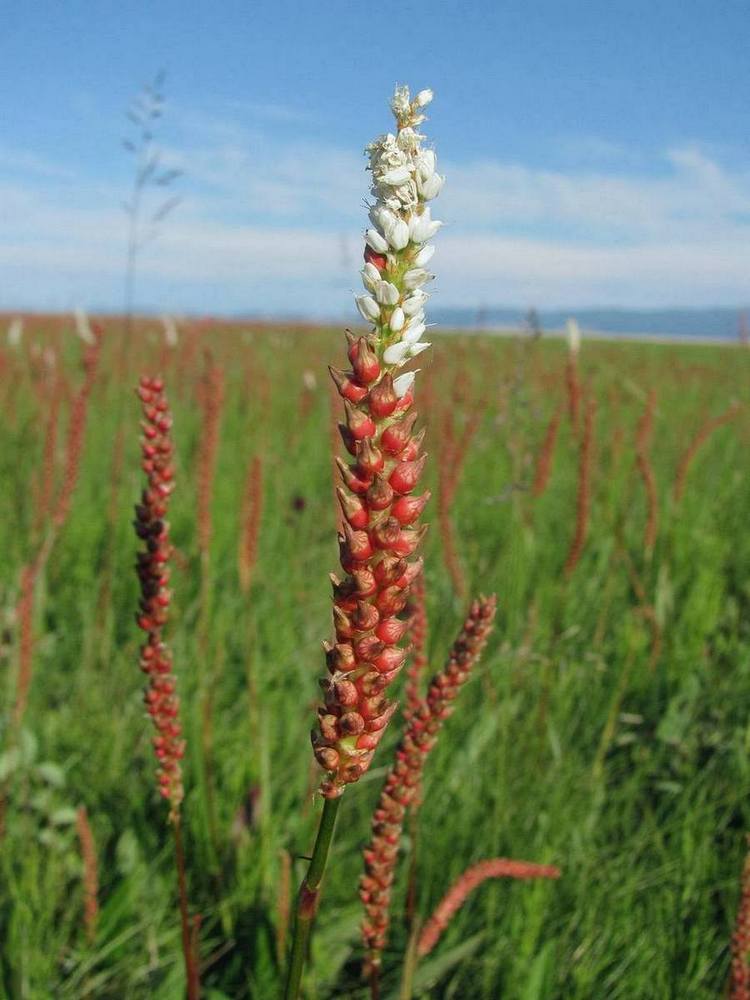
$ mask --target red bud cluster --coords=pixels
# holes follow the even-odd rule
[[[404,735],[396,750],[395,760],[388,773],[372,821],[372,839],[364,851],[365,871],[360,883],[360,895],[367,915],[362,931],[370,966],[379,964],[381,952],[385,945],[389,923],[390,896],[406,810],[417,804],[425,761],[435,742],[443,721],[451,712],[460,687],[468,678],[484,647],[493,624],[497,600],[492,596],[474,601],[460,633],[452,648],[447,664],[431,681],[426,697],[412,708]]]
[[[344,517],[339,543],[344,579],[333,578],[335,642],[325,645],[329,676],[321,683],[325,700],[319,711],[319,724],[312,737],[316,760],[329,773],[320,790],[329,799],[341,795],[346,784],[357,781],[369,766],[376,747],[395,708],[386,697],[386,690],[402,667],[407,653],[399,645],[409,626],[400,616],[406,606],[410,587],[421,568],[420,560],[410,561],[426,529],[415,524],[430,495],[413,496],[426,459],[420,452],[423,435],[412,435],[416,414],[408,412],[413,402],[411,390],[399,399],[390,371],[380,363],[373,341],[347,333],[351,371],[330,370],[345,405],[345,422],[340,425],[342,439],[353,460],[349,465],[339,460],[342,485],[336,490]]]
[[[148,636],[140,651],[140,667],[149,678],[143,700],[157,730],[153,742],[159,765],[157,775],[160,792],[171,803],[170,818],[176,821],[183,795],[180,761],[185,751],[179,716],[179,699],[176,694],[176,680],[172,671],[172,656],[161,635],[167,620],[171,596],[169,588],[169,561],[172,551],[166,517],[173,486],[173,447],[171,436],[172,420],[161,378],[142,377],[137,391],[143,410],[141,449],[143,470],[147,478],[147,487],[142,491],[141,503],[135,506],[135,529],[145,548],[138,553],[136,568],[141,590],[140,611],[136,622]]]

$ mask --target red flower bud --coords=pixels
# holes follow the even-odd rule
[[[364,475],[373,475],[382,470],[384,466],[384,459],[382,453],[375,447],[370,438],[367,438],[357,443],[356,451],[357,465],[357,469]]]
[[[391,415],[395,408],[398,400],[393,387],[393,377],[388,371],[376,386],[371,389],[368,398],[368,408],[373,417],[377,419],[385,418]]]
[[[372,437],[375,433],[376,427],[371,417],[362,410],[356,408],[346,399],[344,403],[347,425],[351,434],[355,441]]]
[[[400,456],[401,461],[414,461],[419,455],[426,431],[424,427],[419,433],[410,439]]]
[[[366,385],[376,380],[380,374],[380,367],[376,355],[363,336],[349,345],[348,356],[355,375],[358,381]]]
[[[344,445],[346,449],[351,455],[356,456],[357,452],[357,442],[348,426],[340,423],[337,426]]]
[[[350,373],[345,373],[329,365],[329,371],[341,397],[353,403],[359,403],[368,395],[366,387],[365,387],[354,382],[349,376]]]
[[[358,660],[367,663],[375,656],[379,654],[383,648],[383,644],[376,635],[367,635],[355,642],[354,647],[354,651]]]
[[[368,534],[364,531],[355,531],[345,522],[343,526],[345,542],[348,555],[354,560],[358,562],[363,562],[370,558],[373,553],[372,546]]]
[[[416,485],[420,477],[427,457],[424,455],[415,461],[401,462],[394,469],[389,478],[389,483],[397,493],[404,494],[410,493]]]
[[[423,510],[431,495],[427,490],[421,497],[407,496],[402,496],[397,499],[391,510],[391,515],[402,525],[407,525],[411,524],[419,517]]]
[[[350,525],[356,529],[361,529],[367,526],[369,519],[367,508],[363,502],[356,497],[346,493],[341,487],[337,487],[336,491],[344,516]]]
[[[370,569],[355,569],[352,574],[355,587],[355,592],[359,598],[364,598],[372,596],[375,592],[377,588],[377,584],[374,575]]]
[[[393,616],[402,611],[406,604],[406,597],[403,591],[395,586],[390,586],[379,593],[376,599],[376,604],[381,616]]]
[[[401,453],[407,444],[411,435],[412,430],[417,418],[417,414],[411,414],[403,420],[392,424],[384,430],[381,436],[380,444],[384,451],[390,455],[397,456]]]
[[[421,541],[428,529],[428,525],[424,525],[417,530],[405,530],[401,532],[398,538],[392,545],[392,550],[397,554],[403,556],[411,555],[415,550]]]
[[[375,476],[366,494],[367,503],[371,510],[376,511],[381,511],[387,509],[393,501],[394,491],[388,482],[382,474],[378,472]]]
[[[386,646],[379,655],[372,660],[372,664],[379,673],[388,673],[401,667],[405,659],[406,655],[405,650],[392,646]]]
[[[377,253],[366,243],[364,251],[364,257],[365,261],[371,263],[380,271],[384,270],[387,265],[387,259],[385,255]]]
[[[380,586],[386,586],[393,583],[405,572],[407,565],[406,561],[391,554],[386,554],[376,565],[373,572],[377,581]]]
[[[394,644],[400,641],[403,636],[410,626],[408,621],[403,621],[396,618],[384,618],[378,625],[375,630],[375,635],[378,639],[387,644]]]
[[[340,472],[342,479],[349,490],[356,494],[365,494],[367,491],[372,481],[372,477],[368,475],[364,476],[358,474],[360,470],[350,468],[337,456],[336,462]]]
[[[381,618],[376,606],[360,600],[352,617],[352,623],[355,629],[360,632],[369,631],[375,628]]]

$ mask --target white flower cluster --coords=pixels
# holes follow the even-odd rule
[[[438,195],[445,179],[436,172],[436,156],[432,150],[421,148],[425,137],[416,130],[425,119],[422,109],[432,101],[432,90],[421,90],[412,101],[407,87],[397,87],[391,105],[397,124],[397,134],[382,135],[366,149],[373,180],[371,190],[375,200],[368,213],[373,226],[366,231],[365,264],[361,273],[366,294],[354,297],[362,318],[376,326],[384,364],[398,368],[432,345],[421,340],[426,328],[424,306],[428,296],[422,287],[434,277],[426,268],[436,249],[429,242],[443,223],[432,219],[428,203]],[[397,391],[403,396],[413,381],[413,373],[396,378]]]

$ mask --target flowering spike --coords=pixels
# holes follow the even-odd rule
[[[420,957],[424,957],[431,952],[454,915],[461,907],[471,892],[488,879],[506,877],[524,880],[538,878],[556,879],[560,877],[560,871],[557,867],[501,858],[496,858],[479,862],[467,869],[451,887],[438,905],[432,916],[424,926],[418,941],[417,952]]]
[[[342,483],[337,492],[344,516],[339,552],[346,578],[334,587],[334,621],[337,644],[325,652],[331,683],[324,688],[326,701],[315,742],[316,758],[328,772],[320,793],[333,799],[366,771],[383,730],[393,711],[384,693],[404,662],[404,652],[398,646],[408,627],[396,617],[403,610],[420,564],[408,562],[423,536],[416,523],[430,495],[411,497],[425,464],[420,452],[422,435],[413,435],[416,414],[412,413],[414,372],[398,373],[399,368],[429,346],[421,340],[426,327],[424,307],[428,297],[420,287],[433,277],[425,268],[433,253],[429,241],[441,224],[432,218],[428,203],[439,193],[443,180],[436,172],[435,153],[422,148],[423,138],[415,128],[425,119],[422,111],[432,94],[422,90],[413,101],[405,88],[397,88],[392,105],[397,121],[397,133],[382,135],[368,147],[373,197],[361,275],[365,293],[356,297],[357,309],[373,329],[365,338],[345,331],[351,373],[332,368],[330,373],[344,402],[345,420],[340,433],[355,461],[351,468],[338,459]],[[355,685],[357,700],[353,701],[352,687],[342,684],[345,676]]]
[[[157,730],[153,742],[158,763],[157,780],[160,792],[170,803],[170,821],[178,823],[183,791],[180,761],[184,754],[185,745],[179,720],[179,700],[172,668],[172,656],[162,637],[172,594],[167,586],[169,578],[167,565],[172,551],[165,515],[174,485],[172,461],[171,419],[162,379],[144,377],[140,379],[137,392],[142,404],[144,420],[141,448],[148,486],[142,492],[141,504],[136,505],[135,531],[146,547],[138,555],[136,567],[141,589],[140,614],[137,619],[140,628],[148,634],[140,652],[140,667],[149,680],[144,696],[145,708]]]
[[[369,969],[379,966],[381,953],[386,941],[389,924],[390,896],[406,809],[418,806],[422,775],[426,759],[435,742],[443,722],[484,647],[493,624],[496,604],[495,597],[476,599],[452,649],[447,664],[432,680],[425,698],[412,699],[405,732],[397,749],[394,762],[388,772],[372,822],[372,838],[364,853],[365,871],[360,884],[360,896],[364,904],[366,916],[362,929]],[[387,660],[393,654],[383,651],[379,665],[388,666]],[[384,628],[392,619],[380,619]]]

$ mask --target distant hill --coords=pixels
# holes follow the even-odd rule
[[[750,307],[724,308],[635,310],[604,307],[558,310],[536,310],[541,329],[562,330],[568,317],[575,317],[584,332],[588,330],[615,334],[644,333],[658,335],[704,338],[738,339],[742,315],[746,313],[745,326],[750,334]],[[492,307],[469,309],[431,306],[429,319],[443,326],[461,328],[518,328],[524,326],[528,310],[510,307]]]

